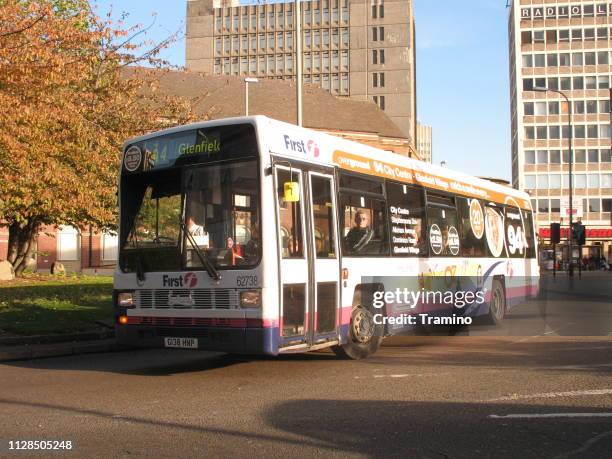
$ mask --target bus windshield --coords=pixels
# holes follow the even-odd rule
[[[122,230],[122,249],[121,266],[124,271],[136,271],[195,270],[205,268],[202,257],[206,258],[215,268],[229,269],[233,267],[248,268],[258,264],[261,256],[261,248],[259,232],[259,193],[257,160],[230,163],[190,166],[182,168],[174,168],[138,176],[124,176],[122,187]]]

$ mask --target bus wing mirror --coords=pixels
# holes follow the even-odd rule
[[[284,194],[283,198],[285,202],[299,202],[299,182],[284,182]]]

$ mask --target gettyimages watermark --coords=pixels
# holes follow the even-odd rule
[[[484,289],[479,289],[475,291],[453,290],[427,290],[423,288],[416,291],[405,287],[387,291],[374,291],[372,297],[372,305],[375,311],[373,316],[374,324],[379,325],[467,325],[471,325],[473,319],[469,316],[458,315],[454,313],[449,316],[438,316],[423,312],[411,314],[402,313],[397,316],[388,316],[380,311],[388,305],[393,305],[397,307],[407,307],[415,311],[419,305],[443,305],[447,307],[459,308],[470,307],[474,305],[482,305],[486,298]]]
[[[403,334],[454,334],[458,333],[479,336],[608,336],[612,335],[612,310],[608,307],[612,298],[612,282],[602,282],[602,272],[583,276],[582,280],[571,281],[565,276],[554,277],[547,272],[540,275],[517,275],[517,264],[511,269],[499,262],[497,269],[480,269],[479,265],[473,269],[474,275],[453,275],[452,269],[446,269],[440,273],[430,273],[417,276],[383,276],[363,277],[353,299],[371,312],[371,321],[375,333],[388,335]]]

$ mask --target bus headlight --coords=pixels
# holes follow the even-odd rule
[[[261,308],[261,290],[248,290],[240,293],[240,304],[241,308]]]
[[[120,292],[117,296],[117,305],[123,307],[133,307],[135,306],[134,301],[134,297],[133,292]]]

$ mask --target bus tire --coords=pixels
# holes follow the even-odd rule
[[[332,349],[336,355],[342,358],[356,360],[363,359],[368,357],[376,352],[382,343],[384,332],[384,326],[375,324],[373,318],[372,312],[368,309],[362,306],[356,306],[353,310],[349,327],[349,334],[347,343],[338,346],[334,346]]]
[[[493,279],[492,286],[488,317],[489,321],[492,325],[500,325],[504,319],[506,311],[506,296],[504,287],[502,281],[499,279]]]

